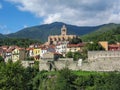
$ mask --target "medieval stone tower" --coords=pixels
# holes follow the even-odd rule
[[[63,27],[61,29],[61,35],[52,35],[48,37],[48,42],[47,43],[48,45],[53,44],[55,45],[64,41],[70,41],[68,40],[72,39],[76,37],[76,35],[67,35],[67,29],[65,25],[63,25]]]
[[[63,27],[61,29],[61,35],[65,36],[66,34],[67,36],[67,29],[65,25],[63,25]]]

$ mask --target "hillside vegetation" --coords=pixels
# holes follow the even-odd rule
[[[0,67],[1,65],[0,72],[0,89],[3,90],[119,90],[120,88],[120,72],[98,72],[76,71],[72,71],[66,68],[63,69],[59,71],[51,72],[43,71],[39,72],[38,65],[39,64],[36,64],[32,67],[25,68],[21,66],[20,62],[16,62],[14,63],[10,61],[8,63],[4,63],[1,58],[0,61]]]
[[[1,38],[0,41],[0,46],[7,45],[7,46],[16,45],[22,47],[30,47],[28,46],[35,43],[39,43],[39,44],[42,42],[35,40],[22,38]]]
[[[106,25],[95,31],[89,34],[85,35],[84,35],[81,37],[83,41],[107,41],[111,42],[115,41],[116,42],[120,42],[120,24],[108,24],[110,25]]]
[[[120,24],[112,24],[114,23],[100,25],[98,26],[78,26],[67,24],[60,22],[56,22],[49,24],[45,24],[31,27],[25,28],[21,30],[20,30],[17,32],[5,35],[0,34],[0,38],[26,38],[31,39],[38,40],[42,42],[46,42],[48,38],[48,36],[53,35],[60,35],[61,31],[61,27],[64,25],[66,25],[67,29],[67,34],[74,34],[80,36],[83,40],[84,41],[93,41],[106,40],[119,41],[120,39],[119,31],[120,29]]]
[[[68,34],[83,35],[91,32],[96,30],[102,26],[98,26],[90,27],[86,26],[82,27],[81,25],[81,27],[79,26],[71,25],[60,22],[53,22],[55,23],[40,25],[31,27],[25,28],[15,33],[12,33],[5,36],[9,37],[16,38],[14,37],[21,38],[27,38],[32,39],[39,40],[43,42],[47,41],[48,36],[51,35],[60,35],[61,31],[61,27],[64,25],[66,25],[67,29],[68,29],[67,32]]]

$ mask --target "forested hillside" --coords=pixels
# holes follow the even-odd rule
[[[10,46],[11,45],[16,45],[22,47],[27,47],[31,44],[38,43],[40,44],[42,42],[39,41],[30,39],[26,39],[22,38],[23,39],[19,38],[1,38],[0,41],[0,46],[6,45]]]
[[[93,41],[106,40],[111,41],[109,40],[115,41],[119,41],[120,39],[119,31],[120,29],[120,24],[112,24],[114,23],[107,24],[96,26],[79,26],[71,25],[60,22],[56,22],[49,24],[45,24],[31,27],[25,28],[21,30],[17,31],[19,32],[8,34],[9,35],[4,35],[0,34],[0,38],[26,38],[31,39],[38,40],[42,42],[46,42],[49,35],[59,35],[61,32],[61,28],[63,25],[67,25],[66,26],[68,30],[67,29],[67,34],[74,34],[80,36],[83,40],[84,41]]]
[[[81,37],[83,41],[107,41],[112,42],[113,41],[118,42],[116,41],[120,42],[120,24],[108,24],[110,25],[106,25],[102,27],[96,31],[89,34],[85,35]]]
[[[43,42],[47,41],[48,36],[51,35],[60,35],[61,31],[61,27],[64,25],[66,25],[67,29],[68,29],[67,32],[69,34],[82,35],[87,34],[96,30],[100,28],[102,25],[98,26],[92,26],[94,27],[90,26],[92,27],[86,26],[78,26],[67,24],[60,22],[56,22],[49,24],[45,24],[31,27],[25,28],[21,30],[17,31],[19,32],[13,33],[6,35],[7,37],[18,38],[27,38],[32,39],[39,40]]]

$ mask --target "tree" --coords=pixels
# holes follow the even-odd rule
[[[82,43],[82,41],[79,37],[75,37],[77,38],[74,38],[70,40],[70,44],[75,44]]]
[[[66,55],[67,58],[73,58],[73,53],[72,52],[68,52]]]
[[[78,52],[68,52],[66,55],[67,58],[73,58],[75,61],[81,59],[79,58],[84,59],[85,59],[85,54],[82,53],[77,51]]]
[[[92,42],[94,43],[88,43],[86,46],[87,50],[91,51],[98,50],[104,50],[104,49],[101,45],[96,42]]]
[[[107,42],[110,44],[116,44],[115,40],[112,39]]]
[[[27,76],[27,73],[26,73],[24,68],[22,66],[20,62],[14,62],[16,63],[10,62],[9,62],[5,64],[1,64],[0,73],[0,88],[3,90],[26,90],[28,88],[27,85],[29,81],[29,78],[25,76]]]
[[[67,68],[63,68],[65,69],[60,70],[57,76],[56,83],[56,87],[55,85],[56,89],[57,90],[76,90],[73,86],[72,88],[73,81],[74,81],[76,76],[72,74],[70,70]]]
[[[0,58],[0,62],[4,62],[4,59],[1,55]]]
[[[74,60],[80,60],[78,59],[83,58],[82,54],[79,52],[74,52],[74,58],[73,56]]]
[[[36,40],[29,39],[23,38],[2,38],[4,39],[0,39],[0,46],[4,45],[8,45],[8,46],[12,45],[16,45],[21,47],[25,47],[25,48],[29,46],[30,44],[37,43],[41,44],[41,42]]]

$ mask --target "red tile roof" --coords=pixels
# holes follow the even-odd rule
[[[68,48],[73,47],[82,47],[86,45],[84,43],[80,43],[78,44],[68,44],[67,46]]]
[[[120,47],[120,45],[116,44],[112,44],[107,46],[111,47]]]
[[[112,45],[108,45],[108,49],[111,50],[120,50],[120,45],[116,44],[110,44]]]
[[[27,51],[32,50],[35,48],[28,48],[25,50],[29,50]]]

